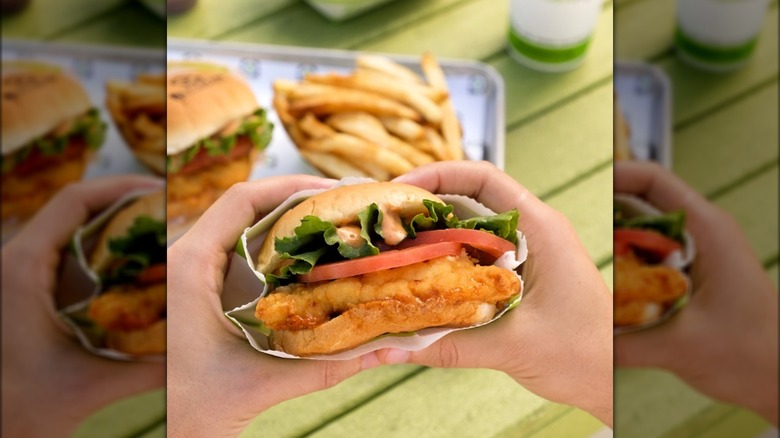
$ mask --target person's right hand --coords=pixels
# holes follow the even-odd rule
[[[614,192],[638,195],[663,211],[686,210],[687,228],[694,238],[697,254],[690,272],[694,287],[693,298],[680,313],[665,324],[643,332],[620,335],[615,340],[616,365],[628,367],[658,367],[671,371],[697,390],[711,397],[750,408],[777,425],[778,419],[778,294],[734,219],[724,211],[709,202],[672,173],[653,163],[615,163]]]
[[[432,163],[395,180],[424,188],[434,193],[466,195],[476,199],[498,213],[517,208],[520,214],[519,228],[526,235],[529,251],[528,260],[523,264],[524,296],[519,306],[494,323],[478,329],[459,331],[448,335],[428,348],[415,352],[392,349],[378,352],[378,357],[385,363],[414,363],[435,367],[490,368],[504,371],[524,387],[549,400],[579,407],[611,426],[613,397],[612,314],[612,295],[566,217],[545,204],[511,178],[489,163],[463,162]]]

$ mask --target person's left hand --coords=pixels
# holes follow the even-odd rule
[[[69,436],[83,420],[95,411],[113,401],[165,385],[164,364],[119,362],[96,356],[86,350],[58,324],[53,297],[62,251],[77,228],[93,214],[105,208],[125,194],[136,189],[161,187],[161,181],[142,176],[121,176],[68,185],[57,195],[13,238],[2,247],[2,436]]]
[[[380,364],[374,353],[348,361],[292,360],[269,356],[254,350],[239,331],[224,316],[220,299],[230,257],[242,232],[298,190],[329,187],[334,181],[308,176],[273,177],[234,185],[205,213],[197,223],[168,250],[168,305],[171,310],[168,315],[168,419],[167,428],[168,436],[179,437],[204,436],[215,437],[235,437],[262,411],[285,400],[332,386],[363,369]]]

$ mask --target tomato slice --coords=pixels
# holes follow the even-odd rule
[[[440,257],[460,254],[462,250],[462,244],[455,242],[444,242],[416,246],[406,249],[386,251],[374,256],[370,256],[356,259],[316,266],[307,274],[298,275],[298,281],[306,283],[356,276],[378,271],[401,267],[429,260]]]
[[[509,251],[515,252],[516,248],[515,244],[488,232],[478,230],[466,229],[447,229],[443,230],[437,230],[418,232],[415,238],[402,241],[396,248],[402,249],[419,245],[443,242],[455,242],[469,245],[490,255],[497,258]]]
[[[626,246],[637,248],[657,255],[664,258],[674,251],[683,249],[680,243],[654,230],[636,229],[616,229],[613,233],[615,247],[625,252]]]
[[[137,275],[136,279],[136,283],[141,284],[151,284],[165,281],[167,273],[166,264],[164,263],[160,263],[148,267]]]

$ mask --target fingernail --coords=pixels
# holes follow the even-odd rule
[[[402,364],[407,363],[410,356],[409,352],[405,350],[395,349],[389,349],[385,357],[385,363],[390,364]]]
[[[361,369],[365,370],[379,366],[381,362],[374,351],[365,355],[361,359]]]

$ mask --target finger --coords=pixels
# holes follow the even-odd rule
[[[377,351],[377,357],[383,364],[402,364],[407,363],[442,368],[495,368],[500,366],[500,360],[489,353],[490,349],[486,344],[486,339],[492,339],[482,330],[462,330],[454,333],[450,333],[428,347],[418,351],[409,351],[392,348]]]
[[[681,179],[669,171],[657,164],[648,162],[616,162],[614,169],[614,192],[632,194],[645,199],[651,204],[663,211],[669,211],[681,209],[685,210],[688,216],[693,222],[702,223],[717,210],[706,198],[697,192]]]
[[[541,217],[548,207],[530,192],[504,172],[487,162],[459,161],[449,161],[429,164],[418,168],[394,180],[394,181],[419,186],[433,193],[446,194],[459,194],[473,198],[497,212],[501,212],[516,208],[521,212],[521,221],[526,214],[535,217]]]
[[[307,175],[273,177],[237,184],[233,186],[206,211],[188,233],[179,240],[182,241],[197,240],[197,245],[212,245],[211,250],[229,252],[234,248],[239,237],[245,228],[254,224],[259,217],[264,215],[271,211],[293,194],[299,191],[307,189],[327,188],[333,185],[336,181]]]
[[[140,175],[123,175],[96,179],[68,185],[54,197],[37,213],[15,238],[33,248],[53,248],[58,249],[65,246],[79,226],[83,224],[94,214],[106,208],[123,196],[136,190],[160,188],[164,187],[164,181],[157,178]]]

